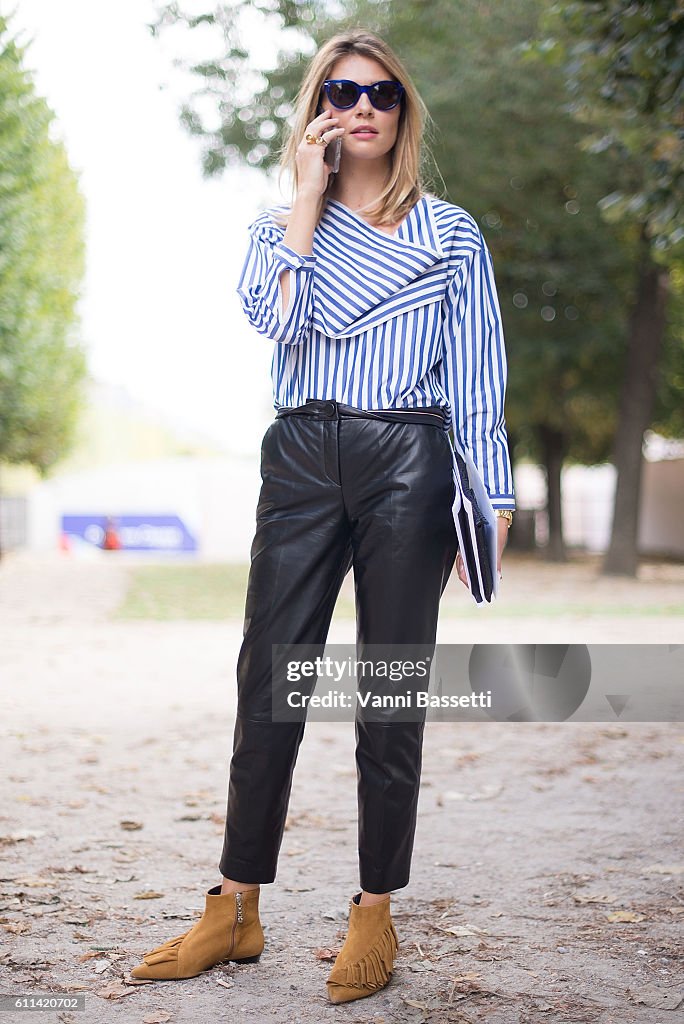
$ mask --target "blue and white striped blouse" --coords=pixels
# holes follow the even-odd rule
[[[490,253],[475,219],[463,208],[425,193],[392,236],[378,230],[337,200],[329,199],[313,239],[313,255],[301,255],[283,243],[284,232],[265,209],[249,226],[249,246],[237,289],[246,317],[258,332],[275,342],[271,367],[275,408],[299,406],[309,399],[332,399],[362,409],[415,408],[438,404],[447,411],[446,428],[454,427],[454,443],[462,450],[466,445],[494,508],[516,508],[504,415],[507,364],[503,328]],[[284,268],[291,270],[288,308],[283,312],[279,278]]]

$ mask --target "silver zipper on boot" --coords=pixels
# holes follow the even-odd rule
[[[260,958],[262,952],[250,956],[234,958],[233,954],[236,946],[236,933],[238,924],[244,923],[243,906],[243,892],[234,892],[236,911],[233,921],[230,943],[230,949],[227,958],[239,964],[257,962]],[[257,906],[255,902],[254,911],[256,915]],[[259,928],[258,919],[256,916],[256,924]],[[263,950],[263,940],[261,944]]]
[[[236,908],[236,914],[232,926],[229,946],[228,955],[232,954],[235,947],[235,935],[237,924],[243,922],[243,914],[242,895],[239,891],[234,893]]]

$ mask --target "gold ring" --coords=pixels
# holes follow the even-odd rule
[[[317,137],[310,133],[305,134],[305,139],[308,144],[314,144],[327,145],[327,143],[321,136]]]

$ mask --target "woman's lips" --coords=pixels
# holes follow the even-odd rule
[[[375,131],[370,130],[366,130],[360,129],[362,130],[357,130],[352,132],[351,134],[356,136],[365,137],[375,137],[378,133]]]

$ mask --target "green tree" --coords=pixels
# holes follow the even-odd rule
[[[638,251],[629,305],[629,333],[613,452],[617,478],[611,542],[603,564],[605,574],[635,575],[638,561],[637,545],[643,438],[656,410],[663,411],[657,392],[671,389],[672,378],[664,379],[663,368],[681,364],[682,336],[669,329],[673,325],[672,303],[681,297],[672,295],[671,274],[684,257],[684,69],[681,56],[684,45],[684,3],[660,0],[642,5],[626,0],[554,3],[542,19],[539,36],[531,50],[536,59],[562,66],[568,82],[568,110],[585,129],[584,148],[607,158],[617,155],[623,164],[625,184],[608,191],[599,204],[608,223],[622,222],[638,230]]]
[[[72,445],[86,371],[85,355],[75,338],[76,304],[84,267],[84,204],[62,143],[52,140],[50,130],[54,115],[36,92],[30,75],[24,68],[25,51],[10,37],[7,20],[0,17],[0,134],[3,156],[0,178],[0,461],[32,464],[43,476]]]

